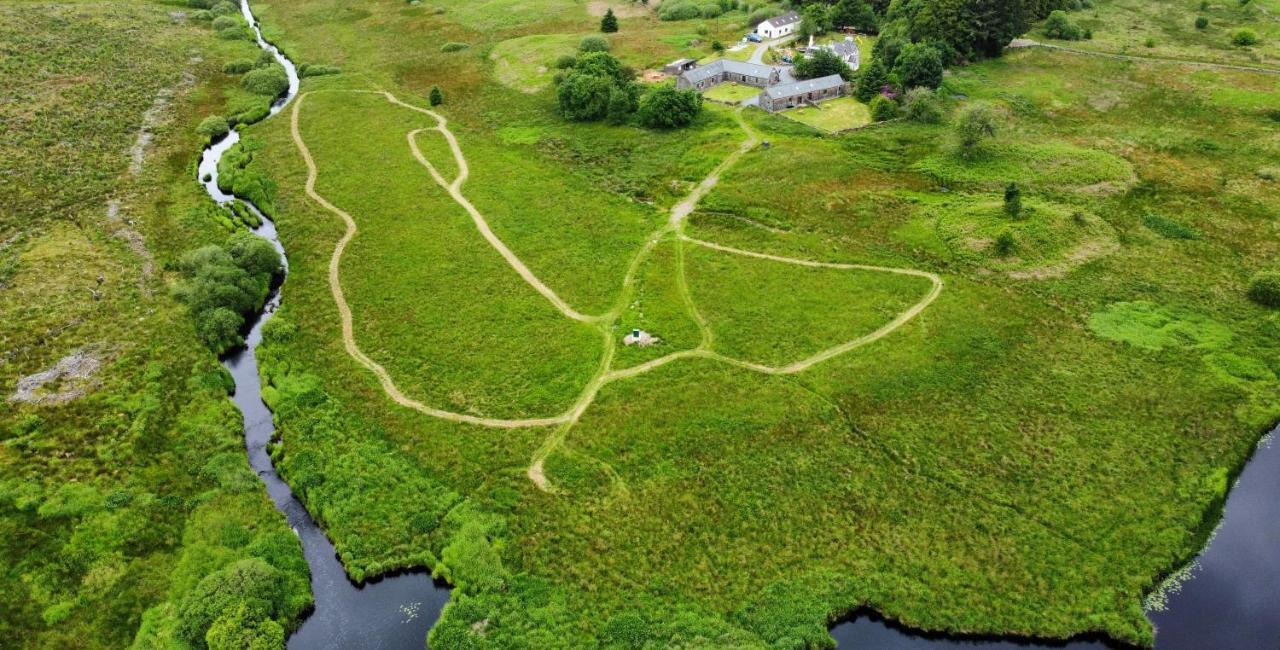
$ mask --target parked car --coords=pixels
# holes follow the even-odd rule
[[[756,43],[761,43],[762,41],[761,36],[753,32],[749,33],[745,36],[745,40]]]

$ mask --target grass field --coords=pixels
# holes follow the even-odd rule
[[[256,59],[258,50],[250,41],[219,39],[184,6],[155,2],[114,3],[86,0],[72,3],[0,2],[0,41],[13,51],[0,64],[5,87],[0,116],[8,135],[0,144],[0,199],[7,206],[0,220],[0,447],[0,550],[7,559],[0,580],[0,636],[16,647],[119,647],[191,640],[187,626],[210,589],[246,567],[274,582],[263,629],[284,632],[309,604],[308,574],[298,541],[271,503],[246,461],[240,416],[228,398],[231,380],[199,338],[186,309],[169,296],[179,258],[194,248],[225,242],[234,222],[210,202],[193,177],[200,150],[208,138],[194,130],[204,116],[265,108],[267,100],[241,90],[236,76],[222,73],[225,62]],[[28,399],[17,399],[23,384],[43,375],[50,379]]]
[[[728,82],[714,87],[703,93],[704,97],[710,100],[730,104],[738,104],[745,100],[760,95],[760,89],[732,82]]]
[[[922,278],[788,264],[708,249],[670,235],[640,255],[669,210],[745,137],[727,110],[714,107],[686,132],[561,123],[550,106],[548,62],[599,26],[594,3],[279,3],[262,7],[269,31],[304,62],[338,64],[351,75],[306,80],[306,90],[388,88],[418,105],[432,84],[446,88],[449,123],[472,165],[464,192],[537,276],[582,312],[616,311],[608,326],[564,320],[477,236],[473,222],[410,154],[406,134],[433,121],[369,95],[311,94],[300,126],[320,166],[317,188],[354,214],[361,230],[339,265],[359,343],[411,396],[467,414],[552,415],[573,404],[601,370],[601,338],[641,326],[664,339],[652,348],[603,347],[616,372],[572,426],[500,430],[457,424],[391,405],[374,378],[345,354],[325,276],[340,224],[302,195],[304,173],[282,118],[249,130],[255,169],[279,183],[275,205],[294,266],[284,314],[272,325],[262,363],[285,440],[279,466],[330,533],[353,578],[427,564],[461,587],[433,637],[442,648],[475,640],[478,622],[492,644],[585,645],[629,632],[659,645],[824,645],[828,616],[865,603],[920,628],[1065,636],[1090,628],[1142,643],[1150,638],[1139,604],[1158,576],[1191,555],[1207,533],[1225,488],[1259,431],[1278,417],[1280,323],[1240,297],[1246,278],[1276,260],[1275,79],[1233,72],[1136,65],[1035,51],[954,71],[947,88],[996,107],[1001,129],[976,157],[958,156],[947,128],[900,124],[834,138],[757,110],[744,116],[773,146],[748,152],[700,205],[686,232],[720,244],[809,260],[927,269],[946,277],[937,302],[883,340],[787,376],[768,376],[750,364],[784,365],[882,326],[930,289]],[[168,290],[179,257],[195,246],[223,241],[232,226],[191,181],[201,117],[261,114],[268,99],[247,93],[221,65],[258,56],[248,41],[218,39],[184,7],[90,2],[0,4],[0,36],[21,50],[0,65],[14,96],[0,111],[17,136],[0,149],[9,177],[0,227],[4,408],[0,412],[0,522],[7,558],[0,632],[29,646],[112,646],[168,640],[233,564],[257,558],[283,587],[272,623],[286,629],[308,601],[298,546],[248,470],[225,379]],[[1143,54],[1271,65],[1275,33],[1270,4],[1210,6],[1210,29],[1194,31],[1192,11],[1115,1],[1075,16],[1096,34],[1084,47]],[[740,16],[666,24],[640,11],[627,13],[612,47],[630,65],[648,68],[734,38]],[[99,367],[38,389],[44,404],[8,401],[22,379],[79,357]],[[461,172],[441,134],[424,130],[413,141],[446,178]],[[1011,180],[1024,186],[1026,215],[1014,221],[1001,214],[1000,191]],[[1225,44],[1236,28],[1260,33],[1252,49]],[[530,458],[541,458],[549,493],[528,480]],[[1011,255],[994,255],[990,244],[1003,231],[1015,236]],[[698,352],[641,374],[642,363]]]
[[[781,115],[826,132],[836,132],[864,126],[871,122],[869,109],[866,105],[850,97],[843,97],[819,103],[817,106],[804,106],[782,112]]]
[[[305,81],[304,91],[380,88],[420,107],[432,84],[447,92],[442,111],[472,172],[460,190],[537,277],[593,322],[565,319],[487,245],[463,211],[409,154],[406,132],[433,122],[364,94],[312,93],[299,110],[301,131],[319,166],[317,189],[363,224],[340,267],[359,342],[412,396],[440,407],[487,414],[555,415],[586,386],[584,407],[547,426],[501,429],[455,423],[397,406],[344,347],[327,273],[343,225],[304,192],[306,169],[284,120],[248,129],[264,145],[258,160],[278,184],[279,225],[292,262],[288,300],[266,347],[286,475],[326,525],[352,575],[369,576],[426,563],[459,586],[431,638],[434,648],[471,644],[577,647],[626,640],[658,646],[829,646],[826,621],[864,604],[924,630],[1060,637],[1094,631],[1137,645],[1152,642],[1142,599],[1206,540],[1229,483],[1263,429],[1280,417],[1280,317],[1245,300],[1243,288],[1252,272],[1274,266],[1280,194],[1266,171],[1279,152],[1266,104],[1276,80],[1243,73],[1124,62],[1035,49],[954,70],[946,79],[948,117],[967,104],[988,103],[997,117],[997,133],[974,152],[959,152],[950,126],[899,122],[836,136],[750,108],[741,119],[770,148],[752,147],[727,168],[684,226],[664,230],[669,210],[749,136],[726,107],[711,107],[687,130],[668,132],[559,121],[549,89],[527,94],[502,83],[492,49],[521,37],[594,32],[599,21],[581,4],[537,13],[507,2],[443,3],[444,12],[373,2],[362,19],[338,20],[331,4],[289,1],[262,8],[263,19],[301,61],[336,62],[354,73]],[[626,64],[645,69],[702,48],[688,43],[738,29],[722,18],[697,25],[626,16],[610,45]],[[792,264],[701,247],[680,234],[725,247],[817,262],[914,269],[941,277],[936,301],[881,339],[786,375],[766,370],[876,329],[925,297],[931,284],[919,277]],[[1009,181],[1022,187],[1026,219],[1011,221],[998,210]],[[651,330],[664,343],[641,351],[616,342],[632,326]],[[983,241],[1008,228],[1021,245],[1013,257],[995,257]],[[423,132],[425,157],[448,160],[438,136]],[[474,54],[439,53],[442,40],[470,43]]]

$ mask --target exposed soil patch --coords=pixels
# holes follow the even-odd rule
[[[82,348],[61,359],[52,367],[42,371],[22,378],[17,382],[14,392],[7,401],[37,404],[59,404],[71,401],[85,394],[92,386],[92,379],[101,365],[101,359],[97,352],[89,348]]]

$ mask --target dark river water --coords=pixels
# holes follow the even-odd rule
[[[271,414],[262,400],[256,353],[263,326],[281,304],[282,292],[277,288],[253,324],[244,348],[230,354],[222,361],[235,380],[234,401],[243,414],[248,458],[275,504],[300,539],[310,570],[315,609],[288,639],[288,648],[423,648],[427,634],[449,597],[448,585],[435,583],[427,572],[404,573],[359,586],[349,581],[329,539],[274,469],[266,447],[275,432]],[[1157,629],[1158,650],[1280,649],[1280,452],[1265,437],[1229,495],[1221,527],[1177,588],[1170,590],[1162,610],[1148,612]],[[970,638],[924,634],[897,625],[871,612],[864,612],[834,625],[830,632],[842,648],[887,649],[982,648],[1108,648],[1100,639],[1079,639],[1064,643],[1045,643],[1013,638]],[[222,204],[236,198],[217,188],[217,161],[240,137],[235,130],[205,150],[197,172],[212,199]],[[254,30],[259,47],[271,52],[288,72],[289,90],[273,104],[271,115],[279,113],[296,95],[300,84],[294,64],[263,37],[247,0],[241,0],[242,12]],[[284,251],[273,223],[245,201],[263,222],[254,232],[272,243],[284,259]]]

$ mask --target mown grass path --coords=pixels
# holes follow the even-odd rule
[[[595,325],[601,334],[604,348],[597,369],[573,404],[564,413],[549,417],[518,419],[490,418],[442,410],[422,403],[402,393],[386,369],[363,352],[355,339],[352,313],[342,289],[340,269],[342,254],[359,231],[355,218],[320,195],[315,188],[319,170],[300,132],[299,117],[309,91],[296,98],[291,113],[291,136],[307,168],[306,194],[324,208],[340,217],[346,230],[335,246],[328,268],[328,280],[342,323],[342,340],[347,353],[377,377],[385,393],[393,402],[432,417],[490,428],[555,427],[534,453],[526,475],[542,490],[552,489],[543,471],[544,460],[558,448],[606,384],[638,376],[680,359],[703,358],[770,375],[793,374],[886,337],[923,312],[941,293],[944,281],[937,275],[923,270],[815,261],[749,251],[692,238],[685,234],[685,222],[703,198],[716,186],[721,176],[760,141],[742,117],[740,108],[733,116],[746,136],[742,143],[671,209],[669,221],[647,238],[628,267],[617,302],[608,313],[592,316],[577,311],[540,280],[492,230],[483,214],[462,193],[470,171],[464,153],[444,117],[433,110],[411,105],[384,91],[312,91],[317,92],[354,92],[380,94],[391,103],[432,117],[437,125],[409,131],[406,136],[410,151],[440,187],[470,215],[478,231],[520,277],[559,310],[566,318]],[[729,357],[713,350],[714,335],[706,319],[700,313],[689,288],[685,268],[685,245],[701,246],[719,252],[805,267],[882,272],[928,278],[932,288],[922,299],[873,332],[842,343],[795,362],[776,367]],[[680,351],[625,369],[612,369],[617,344],[613,329],[632,297],[637,270],[659,242],[670,239],[677,243],[677,284],[686,308],[702,333],[698,348]],[[415,137],[425,131],[437,131],[446,139],[459,172],[453,180],[446,179],[419,148]]]

